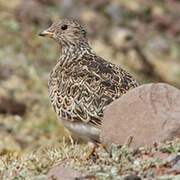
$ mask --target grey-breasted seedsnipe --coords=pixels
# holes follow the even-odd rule
[[[48,85],[52,106],[56,113],[58,118],[69,131],[87,142],[91,147],[89,155],[94,151],[96,145],[99,141],[100,129],[103,116],[103,112],[106,106],[119,97],[131,89],[135,88],[138,85],[135,79],[128,73],[119,67],[105,60],[97,55],[90,46],[88,42],[85,29],[75,20],[64,19],[57,21],[50,27],[46,30],[39,33],[40,36],[46,36],[55,40],[60,45],[61,55],[57,63],[53,69],[50,76]]]

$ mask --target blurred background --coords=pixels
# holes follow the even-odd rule
[[[180,4],[179,0],[113,0],[29,0],[0,0],[0,155],[6,151],[22,151],[37,148],[46,145],[52,145],[62,141],[63,135],[67,133],[58,121],[50,105],[47,85],[49,73],[60,55],[59,47],[54,41],[49,39],[38,37],[38,33],[42,30],[46,29],[51,23],[60,18],[71,17],[79,20],[86,27],[90,44],[97,53],[99,55],[105,59],[119,65],[123,68],[132,73],[141,84],[152,82],[166,82],[180,89]]]

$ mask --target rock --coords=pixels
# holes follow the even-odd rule
[[[79,2],[85,6],[90,7],[92,9],[99,9],[102,8],[100,9],[104,8],[105,5],[108,4],[108,0],[78,0]]]
[[[54,179],[59,180],[71,180],[80,179],[89,180],[91,179],[90,176],[85,176],[80,172],[71,168],[69,168],[61,166],[57,166],[53,168],[48,172],[47,177],[47,179],[46,180]]]
[[[133,174],[129,174],[131,175],[127,175],[124,179],[125,180],[141,180],[141,178]]]
[[[15,16],[17,20],[23,24],[27,24],[29,28],[29,24],[35,23],[36,24],[45,26],[46,25],[50,23],[50,17],[46,11],[45,10],[44,6],[42,4],[35,0],[31,0],[27,1],[26,0],[22,0],[20,4],[16,7],[15,12]]]
[[[1,97],[0,100],[0,114],[10,114],[22,116],[25,114],[27,106],[26,108],[26,106],[23,102],[19,102],[15,99],[12,97]]]
[[[80,15],[82,22],[84,22],[84,25],[88,33],[88,38],[92,39],[96,38],[96,39],[101,37],[105,36],[105,35],[108,30],[107,28],[108,24],[108,20],[101,14],[94,10],[90,9],[83,8],[83,10],[81,10]],[[103,29],[103,31],[99,31],[99,29]]]
[[[64,18],[72,18],[72,17],[76,19],[80,19],[79,12],[81,12],[81,8],[77,2],[73,0],[61,0],[59,4],[60,4],[59,6],[60,10],[59,13],[60,11],[60,16]]]
[[[169,166],[172,167],[167,171],[170,172],[180,172],[180,154],[176,153],[178,154],[173,153],[175,154],[171,154],[168,158],[167,161]]]
[[[110,18],[112,22],[113,23],[117,25],[119,25],[123,24],[124,20],[124,10],[120,3],[117,1],[112,1],[105,9],[106,16],[107,14]]]
[[[173,139],[175,137],[180,138],[180,90],[174,87],[167,84],[161,83],[153,83],[140,86],[132,90],[117,100],[112,103],[105,109],[104,116],[101,133],[101,142],[108,150],[112,143],[119,144],[124,144],[127,140],[129,136],[133,136],[133,140],[131,144],[132,147],[147,146],[152,146],[156,142],[162,142]]]
[[[171,171],[175,171],[180,172],[180,159],[171,169]]]
[[[175,166],[179,161],[180,163],[180,154],[172,154],[169,158],[169,163],[171,167]]]
[[[156,37],[152,39],[147,42],[147,46],[154,51],[156,51],[162,53],[168,54],[170,51],[171,45],[170,41],[164,38],[157,36],[159,37]]]
[[[42,4],[49,5],[53,6],[54,4],[54,6],[58,4],[59,2],[59,0],[35,0],[38,2]]]
[[[124,48],[128,48],[133,46],[134,44],[134,37],[133,33],[129,30],[121,27],[122,28],[118,27],[113,27],[111,30],[111,32],[109,36],[109,40],[112,45],[116,48],[119,49]]]
[[[160,151],[156,151],[158,152],[155,152],[154,156],[152,157],[157,158],[161,160],[168,160],[166,159],[170,156],[169,155],[168,153],[164,153]]]

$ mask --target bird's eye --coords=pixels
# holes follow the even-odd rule
[[[61,26],[62,31],[63,30],[65,30],[69,27],[65,24]]]

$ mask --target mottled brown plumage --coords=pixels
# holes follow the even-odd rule
[[[49,80],[49,92],[52,105],[58,117],[64,125],[67,128],[74,134],[87,141],[93,143],[99,142],[100,127],[102,122],[103,112],[106,106],[119,97],[131,89],[137,87],[137,83],[130,74],[119,67],[103,59],[96,54],[89,45],[86,35],[86,31],[84,29],[77,21],[65,19],[66,20],[60,20],[56,22],[47,30],[40,33],[41,36],[47,36],[56,40],[61,48],[61,56],[52,71]]]

